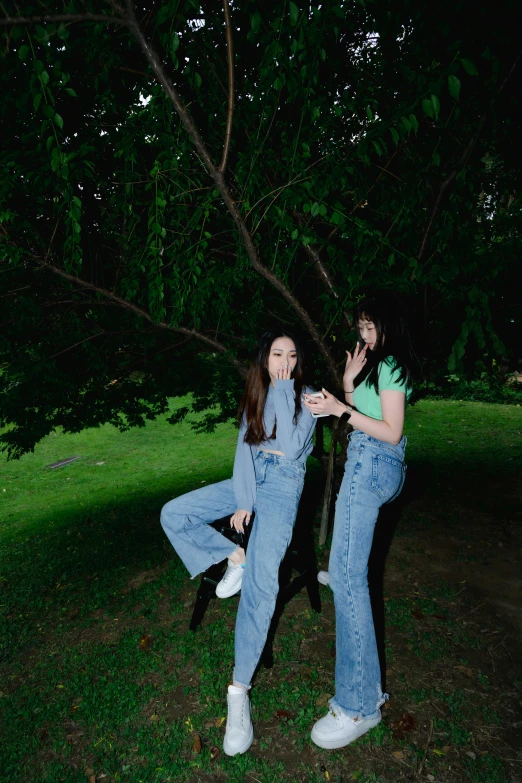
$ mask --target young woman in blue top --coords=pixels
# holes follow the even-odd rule
[[[304,397],[304,405],[313,413],[347,416],[352,427],[344,476],[337,500],[329,572],[319,572],[320,582],[329,583],[334,593],[336,616],[336,646],[335,697],[331,700],[329,713],[314,725],[311,738],[321,748],[333,749],[346,746],[381,721],[380,707],[388,697],[382,692],[379,662],[367,580],[368,564],[376,520],[381,506],[397,497],[403,486],[405,475],[403,426],[406,401],[410,394],[413,356],[402,312],[396,300],[389,294],[366,299],[358,305],[355,316],[358,339],[353,355],[348,351],[343,381],[345,401],[340,401],[323,388],[324,399]]]
[[[301,404],[304,380],[304,357],[300,342],[288,331],[273,328],[261,337],[256,358],[249,372],[239,411],[240,428],[232,478],[194,491],[170,501],[162,510],[161,523],[169,539],[193,578],[214,564],[228,557],[228,567],[215,592],[223,599],[241,591],[235,631],[235,665],[233,683],[228,689],[228,716],[223,750],[228,755],[243,753],[250,747],[253,737],[248,690],[265,644],[279,589],[278,576],[279,567],[290,541],[304,481],[306,460],[313,447],[312,438],[316,420]],[[231,526],[242,533],[254,510],[256,515],[249,541],[248,552],[235,545],[208,524],[231,514]]]

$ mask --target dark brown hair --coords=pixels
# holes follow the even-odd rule
[[[378,381],[380,364],[387,359],[391,361],[391,368],[397,371],[397,379],[411,388],[413,375],[417,365],[417,360],[412,348],[407,325],[405,308],[399,298],[391,292],[379,292],[356,305],[355,314],[355,322],[358,341],[363,344],[359,332],[359,321],[370,320],[376,327],[376,342],[373,350],[366,353],[367,360],[366,365],[355,381],[356,387],[365,381],[379,393]]]
[[[296,423],[301,410],[301,398],[304,382],[304,351],[301,342],[291,331],[284,328],[275,327],[264,333],[260,338],[256,355],[247,376],[245,391],[241,400],[238,412],[239,421],[246,420],[247,428],[244,439],[247,444],[258,445],[267,440],[274,439],[276,434],[277,421],[274,425],[274,429],[269,436],[265,431],[263,418],[266,400],[271,379],[268,370],[268,361],[272,345],[277,338],[286,337],[294,342],[297,358],[296,365],[292,373],[295,392],[295,404],[294,423]]]

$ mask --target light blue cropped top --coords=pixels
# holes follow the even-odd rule
[[[305,462],[313,447],[312,436],[317,421],[303,405],[296,425],[294,422],[295,402],[294,380],[276,380],[275,386],[269,386],[264,412],[264,431],[269,434],[273,431],[274,424],[277,420],[276,437],[254,446],[243,442],[247,427],[244,417],[240,427],[235,458],[233,476],[233,485],[237,508],[252,512],[256,497],[256,482],[254,460],[259,449],[264,448],[283,452],[286,459]]]

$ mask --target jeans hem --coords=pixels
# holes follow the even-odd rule
[[[329,703],[332,710],[338,710],[347,717],[360,720],[365,719],[371,719],[378,716],[381,707],[385,702],[389,700],[389,695],[386,693],[377,701],[375,710],[373,712],[364,714],[362,710],[353,710],[344,707],[334,698],[330,699]]]
[[[211,567],[218,564],[224,560],[230,558],[230,555],[234,553],[239,547],[238,545],[234,545],[234,547],[229,555],[225,555],[218,560],[211,560],[208,565],[203,567],[196,573],[189,576],[192,581],[202,574],[203,574]]]

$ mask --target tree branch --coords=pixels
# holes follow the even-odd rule
[[[228,210],[241,235],[251,266],[275,288],[291,306],[307,329],[325,360],[332,377],[337,384],[341,384],[341,377],[333,356],[309,314],[283,282],[260,261],[253,239],[224,179],[222,171],[215,167],[195,125],[181,101],[177,91],[165,72],[155,51],[145,37],[137,21],[132,4],[132,0],[126,0],[130,30],[143,50],[157,80],[161,84],[174,107],[194,146],[200,159],[213,179]]]
[[[6,17],[0,18],[0,26],[29,25],[35,24],[84,21],[97,21],[124,26],[128,26],[128,20],[124,17],[117,17],[103,14],[82,13],[84,14],[56,14],[37,16],[37,15],[25,17]]]
[[[426,229],[422,238],[419,250],[417,256],[417,260],[421,261],[426,250],[427,244],[434,221],[440,210],[442,201],[446,192],[450,187],[459,171],[465,165],[470,154],[478,138],[487,117],[487,111],[480,120],[476,131],[473,135],[460,158],[455,168],[447,178],[441,183]],[[503,89],[505,85],[513,73],[522,55],[519,53],[515,59],[510,69],[493,96],[488,111],[491,109],[497,96]]]
[[[147,311],[107,290],[68,273],[61,269],[37,257],[33,256],[33,260],[42,268],[44,268],[82,288],[93,291],[109,299],[124,308],[145,319],[156,327],[181,334],[194,338],[208,345],[217,351],[226,355],[229,362],[234,365],[242,377],[246,377],[246,368],[241,362],[229,353],[229,349],[218,341],[192,329],[171,326],[165,322],[155,322],[152,317]]]
[[[231,137],[234,108],[234,62],[233,39],[229,4],[228,0],[223,0],[226,28],[227,50],[228,78],[228,103],[226,128],[222,158],[219,168],[220,172],[224,172],[227,165],[228,156]]]
[[[136,17],[132,0],[125,0],[126,15],[121,17],[87,14],[7,18],[0,20],[0,24],[30,24],[49,21],[78,21],[103,21],[114,22],[127,27],[133,35],[140,46],[157,80],[161,85],[177,113],[201,161],[214,181],[229,212],[241,235],[251,266],[275,288],[291,306],[307,329],[325,360],[331,375],[337,384],[341,384],[341,377],[334,358],[309,314],[283,282],[260,261],[253,239],[224,179],[222,170],[215,167],[194,123],[180,99],[179,95],[173,84],[166,74],[156,52],[144,35]],[[154,323],[153,319],[146,311],[107,291],[96,287],[38,259],[38,263],[79,285],[95,290]],[[190,334],[212,345],[217,350],[227,352],[225,347],[194,331],[177,328],[181,333]],[[244,373],[244,367],[239,361],[229,357],[233,364]],[[158,323],[159,328],[174,329],[165,323]]]
[[[326,289],[336,300],[341,305],[341,299],[336,289],[330,272],[322,261],[320,255],[320,251],[310,245],[304,247],[306,253],[313,263],[319,278],[324,285]],[[346,310],[342,309],[342,317],[348,329],[352,329],[352,321],[349,314]],[[306,222],[303,217],[298,212],[294,211],[294,216],[300,225],[304,226]]]

